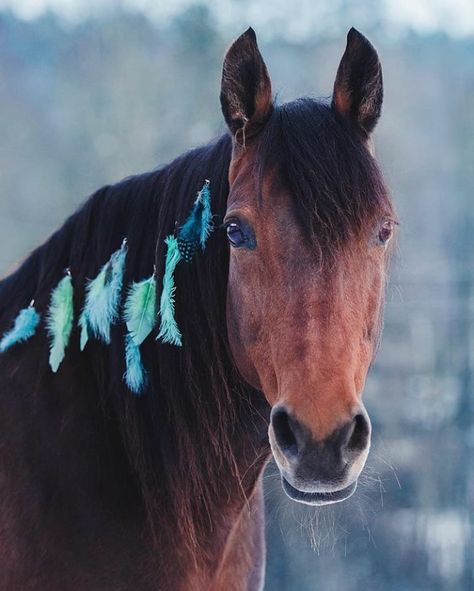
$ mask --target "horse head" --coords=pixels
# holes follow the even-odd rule
[[[273,456],[280,471],[285,492],[295,500],[312,504],[322,504],[344,500],[354,492],[370,448],[371,424],[362,400],[365,379],[377,349],[382,323],[383,299],[392,233],[397,221],[373,154],[371,135],[382,109],[382,70],[376,51],[365,37],[352,28],[336,76],[332,102],[302,99],[279,106],[273,103],[270,79],[251,28],[229,48],[224,63],[221,92],[221,107],[234,142],[229,175],[230,190],[224,223],[230,247],[230,260],[227,295],[227,325],[232,356],[246,382],[263,392],[272,409],[268,433]]]

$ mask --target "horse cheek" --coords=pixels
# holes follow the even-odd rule
[[[229,344],[234,362],[239,372],[245,381],[254,388],[261,390],[261,385],[259,377],[252,359],[251,351],[256,341],[255,331],[251,326],[255,323],[246,319],[246,312],[249,308],[244,301],[243,294],[234,292],[229,285],[226,307],[227,329]]]

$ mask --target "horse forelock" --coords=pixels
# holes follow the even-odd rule
[[[283,188],[289,196],[295,216],[302,230],[302,239],[311,244],[315,253],[319,253],[321,265],[327,262],[333,263],[341,247],[359,234],[365,225],[385,215],[390,217],[395,216],[388,193],[378,166],[372,155],[367,141],[346,121],[341,119],[327,103],[310,98],[303,98],[281,105],[275,106],[259,142],[256,159],[256,172],[260,198],[264,181],[271,173],[278,188]]]

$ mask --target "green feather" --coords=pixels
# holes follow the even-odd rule
[[[165,271],[163,279],[163,287],[160,302],[160,311],[161,319],[160,330],[156,340],[160,339],[164,342],[178,346],[182,346],[182,338],[174,316],[174,296],[175,292],[174,271],[181,258],[177,240],[174,236],[168,236],[165,240],[167,247],[167,251],[165,267]]]
[[[87,315],[85,310],[83,310],[80,316],[78,323],[81,329],[80,336],[80,350],[83,351],[87,343],[89,338],[88,323]]]
[[[50,352],[49,361],[52,371],[56,372],[65,355],[65,350],[68,344],[72,329],[73,323],[73,291],[72,280],[69,270],[65,277],[61,280],[53,291],[47,317],[47,329],[50,339]]]
[[[127,298],[125,304],[124,317],[128,331],[135,344],[139,346],[153,330],[156,322],[156,284],[155,273],[152,276],[137,283],[133,283],[129,289]]]

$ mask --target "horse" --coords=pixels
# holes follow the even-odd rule
[[[374,154],[371,134],[381,113],[383,89],[381,66],[375,49],[361,33],[351,28],[335,79],[332,101],[303,98],[281,105],[273,101],[270,77],[251,28],[233,42],[224,59],[220,98],[227,131],[209,144],[189,151],[164,167],[99,189],[56,232],[0,284],[0,332],[6,332],[18,311],[32,299],[43,318],[52,292],[67,267],[74,284],[74,326],[64,359],[56,374],[48,367],[48,334],[42,320],[34,336],[0,354],[0,513],[1,517],[0,590],[58,591],[262,590],[265,560],[262,472],[273,455],[285,493],[295,501],[315,506],[342,501],[353,494],[370,449],[371,423],[362,401],[363,385],[379,344],[391,239],[398,222]],[[81,352],[77,320],[84,302],[87,284],[126,236],[128,247],[123,288],[155,272],[160,286],[165,272],[165,239],[187,215],[204,180],[210,180],[214,226],[204,251],[199,251],[192,262],[176,267],[175,315],[183,338],[181,348],[146,337],[141,355],[149,376],[144,393],[134,396],[124,382],[124,321],[112,325],[109,345],[92,338]]]

